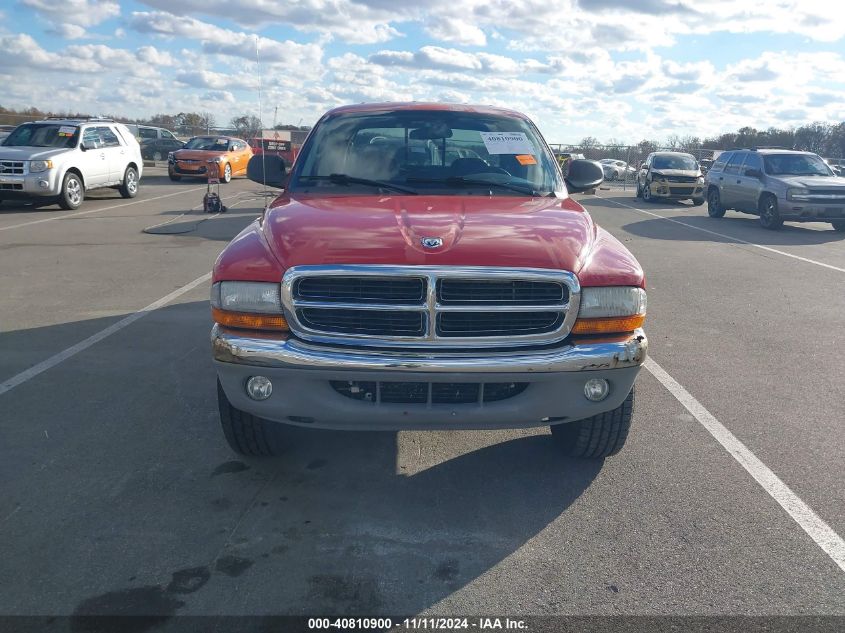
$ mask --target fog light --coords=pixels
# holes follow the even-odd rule
[[[249,397],[255,400],[266,400],[272,393],[272,384],[270,380],[263,376],[254,376],[249,378],[246,384],[246,390]]]
[[[584,390],[585,397],[589,400],[595,402],[599,402],[606,398],[609,392],[609,385],[607,381],[603,379],[594,379],[589,380],[585,383]]]
[[[39,180],[38,182],[40,188],[45,189],[49,187],[49,182],[45,180]]]

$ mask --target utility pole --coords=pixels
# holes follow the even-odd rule
[[[275,129],[276,124],[277,120],[278,105],[276,105],[274,109],[273,128]]]

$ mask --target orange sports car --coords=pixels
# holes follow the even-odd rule
[[[171,180],[177,181],[184,177],[198,177],[207,178],[211,162],[217,167],[221,182],[229,183],[234,176],[246,175],[247,165],[253,154],[251,147],[243,140],[226,136],[198,136],[190,139],[183,148],[168,154],[168,172]]]

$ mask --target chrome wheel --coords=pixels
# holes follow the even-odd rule
[[[127,167],[124,176],[123,182],[119,189],[119,190],[123,198],[133,198],[137,195],[138,189],[138,175],[136,170],[132,167]]]
[[[79,207],[84,199],[84,188],[80,177],[74,173],[67,173],[64,178],[61,192],[58,199],[59,205],[64,209],[69,210],[73,210]]]
[[[134,170],[127,170],[125,185],[128,191],[133,194],[137,192],[137,177]]]
[[[76,205],[81,204],[81,183],[77,179],[73,178],[68,181],[67,190],[67,194],[68,200],[71,204]]]
[[[642,188],[642,197],[645,202],[653,202],[653,198],[650,189],[650,185],[647,181]]]
[[[231,165],[227,163],[224,170],[223,181],[223,182],[228,183],[231,181],[232,176],[232,172]]]

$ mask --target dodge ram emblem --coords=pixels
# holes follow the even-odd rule
[[[421,240],[421,244],[426,248],[433,249],[442,246],[443,242],[442,238],[436,237],[422,237]]]

